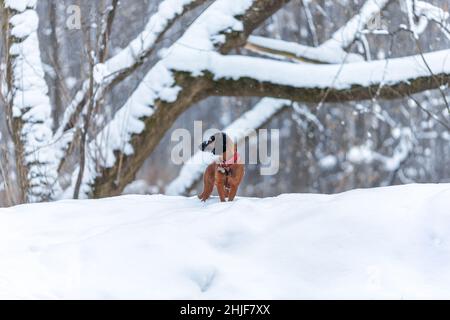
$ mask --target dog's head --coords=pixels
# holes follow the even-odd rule
[[[203,142],[200,147],[201,150],[207,152],[211,152],[215,155],[220,155],[226,152],[228,147],[232,146],[232,141],[226,134],[222,132],[219,132],[209,137],[211,138],[207,139],[209,140]]]

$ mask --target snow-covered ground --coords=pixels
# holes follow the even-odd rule
[[[450,298],[450,184],[434,185],[412,185],[353,191],[335,195],[290,194],[266,199],[240,198],[234,203],[219,203],[216,198],[202,204],[195,198],[161,196],[125,196],[103,200],[63,201],[53,203],[26,205],[0,210],[0,298],[172,298],[176,299],[231,298],[286,299],[303,298]]]

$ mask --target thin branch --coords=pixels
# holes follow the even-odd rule
[[[302,0],[303,7],[307,21],[307,23],[308,29],[312,39],[313,44],[316,48],[319,44],[319,42],[313,17],[309,6],[310,2],[311,1]]]
[[[95,100],[94,85],[94,78],[95,54],[90,46],[90,41],[89,41],[87,50],[89,59],[89,69],[90,73],[89,82],[89,103],[87,112],[85,116],[84,123],[84,127],[81,134],[80,145],[80,162],[78,174],[77,179],[75,186],[73,198],[78,200],[85,170],[86,162],[86,151],[91,118],[94,108]]]
[[[409,93],[408,97],[423,111],[431,118],[441,125],[450,132],[450,125],[449,125],[440,119],[439,118],[439,117],[434,114],[429,110],[423,106],[420,102],[411,95]]]
[[[106,18],[102,24],[100,37],[98,48],[98,60],[101,64],[105,61],[108,54],[109,42],[110,37],[113,24],[116,14],[119,3],[119,0],[112,0],[111,5],[106,9],[107,13]]]

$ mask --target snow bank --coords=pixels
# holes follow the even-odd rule
[[[214,298],[450,298],[450,184],[435,185],[413,185],[353,191],[335,195],[292,194],[263,199],[241,198],[232,203],[219,203],[214,199],[204,204],[193,198],[154,196],[126,196],[102,200],[64,201],[54,203],[28,205],[0,210],[0,298]]]

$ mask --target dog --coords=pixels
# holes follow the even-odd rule
[[[214,185],[216,186],[219,196],[221,202],[225,202],[227,197],[229,201],[233,201],[236,195],[239,186],[244,176],[244,165],[239,162],[239,155],[237,151],[237,146],[229,136],[222,132],[220,132],[213,135],[206,141],[201,144],[200,149],[205,152],[211,152],[215,155],[220,155],[219,159],[207,167],[204,173],[204,185],[203,192],[198,197],[204,202],[210,197],[213,191]]]

